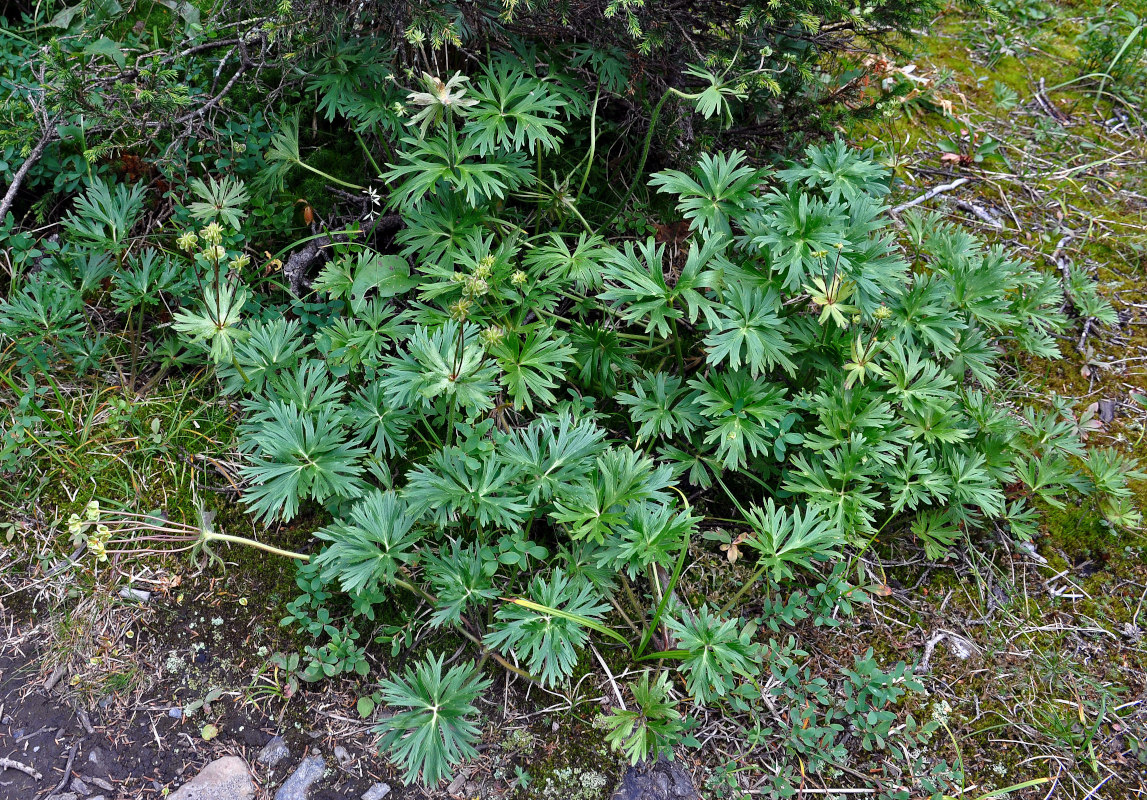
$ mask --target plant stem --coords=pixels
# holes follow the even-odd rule
[[[643,178],[643,172],[647,159],[658,120],[663,107],[671,95],[680,93],[669,87],[655,107],[651,115],[648,129],[643,148],[642,154],[634,174],[634,178],[625,194],[615,208],[613,213],[601,227],[601,229],[607,229],[624,209],[626,204]]]
[[[721,607],[719,613],[723,615],[755,584],[766,570],[768,565],[762,565],[749,577],[731,599]]]
[[[280,556],[309,562],[312,556],[274,547],[252,539],[209,531],[203,531],[201,542],[221,541],[253,547]]]

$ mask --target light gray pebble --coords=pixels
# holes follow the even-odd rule
[[[290,755],[289,749],[284,739],[280,736],[275,736],[264,745],[257,757],[258,761],[272,768]]]
[[[311,786],[322,777],[326,769],[325,760],[320,756],[307,756],[287,779],[275,794],[275,800],[307,800]]]
[[[390,785],[384,782],[379,782],[374,784],[361,796],[361,800],[382,800],[390,793],[391,789]]]

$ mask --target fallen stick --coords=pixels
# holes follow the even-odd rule
[[[71,776],[71,772],[79,746],[79,742],[72,744],[69,753],[63,776],[60,782],[53,791],[53,795],[61,792],[67,784]]]
[[[5,770],[10,768],[18,770],[32,777],[38,781],[42,779],[42,775],[33,768],[22,763],[8,758],[0,758],[0,770]]]
[[[940,194],[953,190],[967,183],[970,179],[966,177],[961,177],[948,184],[941,184],[929,190],[925,193],[911,200],[892,208],[890,213],[896,214],[925,202],[935,197]]]

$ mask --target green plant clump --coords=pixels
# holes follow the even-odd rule
[[[769,170],[735,148],[645,177],[648,134],[636,169],[612,202],[588,200],[597,164],[597,101],[571,71],[533,68],[534,59],[494,52],[481,69],[395,77],[348,43],[333,72],[312,77],[320,112],[363,150],[370,180],[325,173],[304,152],[302,116],[284,115],[240,177],[207,168],[180,190],[164,226],[134,237],[149,210],[143,185],[90,174],[51,245],[23,241],[0,307],[6,385],[19,399],[7,425],[0,467],[11,471],[41,443],[70,436],[45,409],[41,375],[97,373],[110,360],[125,386],[142,389],[190,365],[212,364],[220,393],[242,409],[237,444],[242,503],[259,524],[313,527],[313,551],[299,555],[298,596],[284,621],[312,637],[295,666],[304,679],[370,673],[367,647],[388,643],[393,653],[434,642],[467,643],[480,661],[449,664],[436,645],[358,704],[366,716],[380,703],[393,709],[376,730],[406,779],[437,783],[478,752],[478,709],[493,663],[521,680],[573,694],[574,678],[601,667],[618,702],[602,721],[606,740],[632,764],[701,745],[694,732],[707,714],[734,720],[746,754],[773,754],[772,789],[788,798],[812,775],[878,751],[898,766],[877,797],[950,794],[959,771],[924,751],[939,723],[915,719],[900,702],[919,685],[903,662],[884,669],[866,652],[832,684],[813,672],[794,637],[770,637],[805,617],[827,626],[866,597],[858,553],[912,539],[936,560],[988,527],[1026,541],[1038,531],[1037,503],[1059,508],[1085,494],[1113,528],[1139,523],[1127,479],[1142,477],[1118,451],[1085,449],[1070,409],[1026,409],[1000,374],[1005,353],[1056,359],[1064,293],[1059,280],[933,216],[905,214],[902,248],[885,204],[890,179],[884,167],[840,141],[810,146],[799,161]],[[367,210],[347,224],[326,224],[307,203],[303,220],[327,257],[280,278],[262,238],[268,209],[303,172],[343,191]],[[720,73],[696,66],[697,85],[665,92],[714,125],[728,125],[747,91]],[[722,538],[752,570],[737,586],[704,596],[690,582],[697,554]],[[678,235],[632,223],[629,199],[649,190],[640,212],[679,223]],[[740,767],[732,760],[712,776],[713,793],[736,790]],[[1108,309],[1074,277],[1069,291],[1099,319]],[[610,5],[646,33],[640,2]],[[97,330],[89,308],[109,309],[115,333]],[[369,101],[367,86],[386,92],[385,103]]]

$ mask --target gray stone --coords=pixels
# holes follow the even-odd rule
[[[325,760],[320,756],[308,756],[302,760],[297,768],[287,779],[275,794],[275,800],[307,800],[310,787],[324,775],[326,768]]]
[[[678,763],[664,760],[660,760],[654,763],[645,762],[627,769],[613,795],[611,800],[700,800],[700,796],[694,787],[689,773]]]
[[[105,795],[101,794],[99,795],[93,796],[87,799],[90,800],[107,800]]]
[[[252,800],[255,796],[255,788],[246,765],[242,759],[235,756],[225,756],[209,763],[194,778],[170,795],[168,800]]]
[[[133,599],[143,603],[149,602],[151,596],[150,592],[129,587],[124,587],[119,591],[119,596],[124,599]]]
[[[1098,409],[1100,421],[1104,423],[1109,423],[1114,420],[1116,409],[1115,401],[1110,399],[1101,399],[1098,403]]]
[[[46,800],[78,800],[78,796],[72,792],[66,792],[49,796]]]
[[[89,795],[90,791],[86,784],[79,778],[73,778],[70,784],[70,789],[78,794],[82,796]]]
[[[98,777],[85,776],[86,781],[106,791],[110,792],[114,791],[114,786],[108,781]]]
[[[341,767],[345,768],[351,764],[353,760],[353,758],[344,746],[338,745],[333,749],[333,753],[336,760]]]
[[[257,757],[259,762],[273,768],[284,759],[289,757],[290,753],[289,749],[284,739],[280,736],[275,736],[266,743],[260,751]]]
[[[366,792],[361,795],[361,800],[382,800],[390,793],[391,789],[390,785],[384,782],[379,782],[372,785]]]

